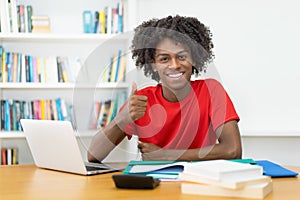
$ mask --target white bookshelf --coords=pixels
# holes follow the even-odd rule
[[[61,1],[55,0],[50,2],[45,0],[40,1],[36,0],[22,0],[20,3],[33,6],[33,11],[35,15],[44,14],[50,16],[51,26],[51,33],[0,33],[0,45],[3,46],[6,52],[17,52],[37,56],[78,56],[85,64],[95,63],[99,64],[99,71],[110,62],[110,57],[120,49],[129,49],[130,41],[130,34],[83,34],[82,15],[83,10],[100,10],[107,6],[115,6],[119,0],[111,0],[99,1],[95,0],[85,1],[74,0]],[[128,91],[130,86],[131,80],[135,76],[126,77],[126,81],[121,83],[103,83],[98,81],[97,77],[93,77],[93,70],[86,82],[66,83],[0,83],[0,95],[1,99],[15,99],[19,100],[44,99],[54,99],[59,97],[66,100],[69,103],[73,103],[75,98],[83,98],[76,101],[85,101],[84,97],[89,97],[94,100],[103,100],[108,99],[120,91]],[[14,147],[18,148],[18,156],[19,163],[34,163],[23,132],[12,131],[8,132],[2,131],[0,134],[0,148],[5,147],[7,148]],[[88,130],[82,131],[88,122],[92,104],[87,103],[85,106],[83,102],[76,111],[76,115],[80,116],[79,125],[81,129],[79,140],[79,144],[82,150],[83,156],[86,156],[86,149],[92,137],[96,132]],[[135,21],[136,16],[135,5],[137,0],[124,0],[124,32],[130,29]],[[109,161],[126,161],[132,158],[131,155],[124,155],[123,153],[135,151],[136,145],[132,145],[125,141],[106,159]],[[71,4],[70,10],[66,12],[65,8]],[[127,60],[131,59],[128,53]],[[128,66],[130,61],[128,61],[127,68],[133,66]]]

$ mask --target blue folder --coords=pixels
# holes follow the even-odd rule
[[[298,173],[285,168],[273,162],[266,160],[255,160],[256,164],[259,165],[263,167],[264,175],[269,176],[273,177],[271,178],[282,177],[295,177],[299,174]]]

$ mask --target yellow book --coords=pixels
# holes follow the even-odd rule
[[[100,12],[99,15],[99,19],[100,25],[99,23],[100,27],[100,33],[105,34],[106,32],[106,11],[104,10]]]
[[[12,148],[12,163],[13,165],[18,164],[17,155],[17,149],[16,148]]]
[[[111,101],[111,103],[108,114],[107,119],[107,123],[105,124],[109,124],[110,123],[112,119],[113,111],[115,103],[114,101]]]
[[[111,68],[112,66],[111,71],[110,78],[110,82],[115,82],[116,71],[117,69],[118,57],[118,53],[116,53],[113,57],[112,63]]]
[[[41,58],[39,57],[38,56],[36,60],[37,66],[37,81],[40,82],[41,82]]]
[[[120,67],[118,73],[118,78],[117,82],[120,82],[125,81],[126,65],[126,56],[123,55],[121,58],[120,63]]]
[[[2,82],[5,82],[3,83],[7,82],[7,78],[6,67],[6,52],[3,52],[2,59]]]
[[[44,120],[46,119],[45,110],[45,100],[41,99],[40,102],[41,115],[41,119]]]

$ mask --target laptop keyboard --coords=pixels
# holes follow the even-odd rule
[[[101,167],[99,166],[100,167],[91,166],[85,166],[88,172],[89,171],[102,170],[106,170],[109,169],[105,167]]]

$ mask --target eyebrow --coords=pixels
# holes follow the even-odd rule
[[[156,57],[163,56],[167,56],[170,54],[166,53],[161,53],[156,55],[154,56]],[[183,50],[178,52],[175,54],[188,53],[190,52],[187,50]]]

